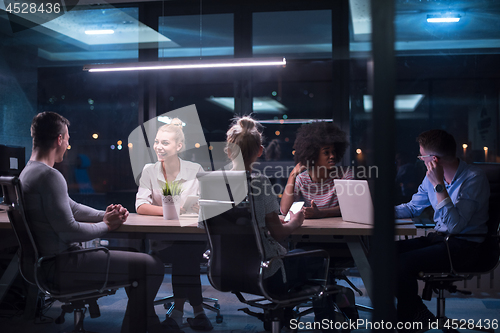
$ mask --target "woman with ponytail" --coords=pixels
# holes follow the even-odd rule
[[[255,215],[261,234],[266,259],[287,254],[287,250],[279,242],[283,240],[304,223],[304,211],[302,210],[295,214],[290,212],[291,217],[289,222],[282,221],[282,217],[278,215],[280,208],[269,179],[260,173],[252,175],[251,186],[254,194],[253,198],[255,210]],[[255,120],[248,116],[235,119],[233,124],[227,132],[227,141],[226,152],[233,163],[233,170],[245,170],[252,173],[252,164],[263,154],[263,145],[262,126]],[[271,260],[269,267],[263,272],[264,282],[268,290],[272,290],[278,294],[285,293],[301,279],[301,272],[322,268],[322,259],[316,260],[308,257],[308,261],[299,259],[293,262],[289,260],[285,266],[281,260]],[[325,319],[334,320],[334,306],[331,298],[324,297],[313,302],[314,311],[318,321]],[[284,313],[287,320],[293,319],[293,308],[287,308]],[[303,250],[293,250],[298,253]]]

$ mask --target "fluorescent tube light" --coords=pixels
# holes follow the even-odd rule
[[[85,34],[90,35],[101,35],[114,34],[114,30],[108,29],[104,29],[106,30],[87,30],[86,29]]]
[[[253,112],[256,113],[281,114],[288,109],[284,105],[273,99],[269,97],[253,97]],[[211,97],[206,99],[210,102],[222,107],[234,113],[234,97]]]
[[[271,120],[259,120],[259,123],[264,124],[273,124],[277,125],[290,124],[301,124],[312,123],[317,121],[326,122],[333,122],[333,120],[331,119],[277,119],[273,119]]]
[[[178,69],[209,68],[238,67],[263,66],[286,66],[286,58],[234,58],[232,59],[193,60],[179,61],[166,61],[144,62],[129,63],[107,64],[95,64],[85,65],[83,68],[84,71],[95,72],[126,71],[138,71],[155,70]]]
[[[460,21],[461,17],[462,16],[455,14],[456,15],[451,15],[447,14],[449,15],[427,15],[427,22],[432,23],[455,23]]]

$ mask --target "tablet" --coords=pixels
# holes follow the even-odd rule
[[[288,222],[289,221],[291,217],[290,215],[290,211],[294,213],[295,214],[300,211],[304,204],[303,200],[298,202],[294,202],[290,208],[289,211],[286,216],[284,220],[286,222]]]
[[[187,212],[194,204],[198,203],[199,197],[200,196],[194,195],[188,195],[188,196],[183,206],[183,207]]]

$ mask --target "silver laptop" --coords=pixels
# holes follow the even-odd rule
[[[374,217],[374,211],[372,199],[367,180],[338,180],[334,180],[334,181],[342,217],[343,221],[359,223],[373,225]],[[412,219],[395,219],[395,224],[398,225],[413,224]]]
[[[345,221],[373,225],[374,213],[373,204],[367,180],[347,180],[335,179],[334,182],[336,190],[342,218]]]

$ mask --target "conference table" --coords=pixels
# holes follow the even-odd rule
[[[369,296],[372,296],[371,271],[367,256],[368,250],[364,240],[373,233],[373,225],[362,224],[343,221],[341,217],[318,219],[306,219],[301,227],[294,231],[288,240],[293,243],[300,242],[320,243],[331,242],[347,244]],[[180,220],[166,220],[161,216],[149,216],[132,213],[124,224],[116,230],[103,236],[102,239],[111,238],[166,240],[178,240],[195,241],[207,239],[204,229],[198,227],[198,215],[181,215]],[[416,235],[416,228],[409,219],[407,224],[396,224],[395,229],[395,236],[411,236]],[[11,228],[6,212],[0,212],[0,232],[3,233]]]

